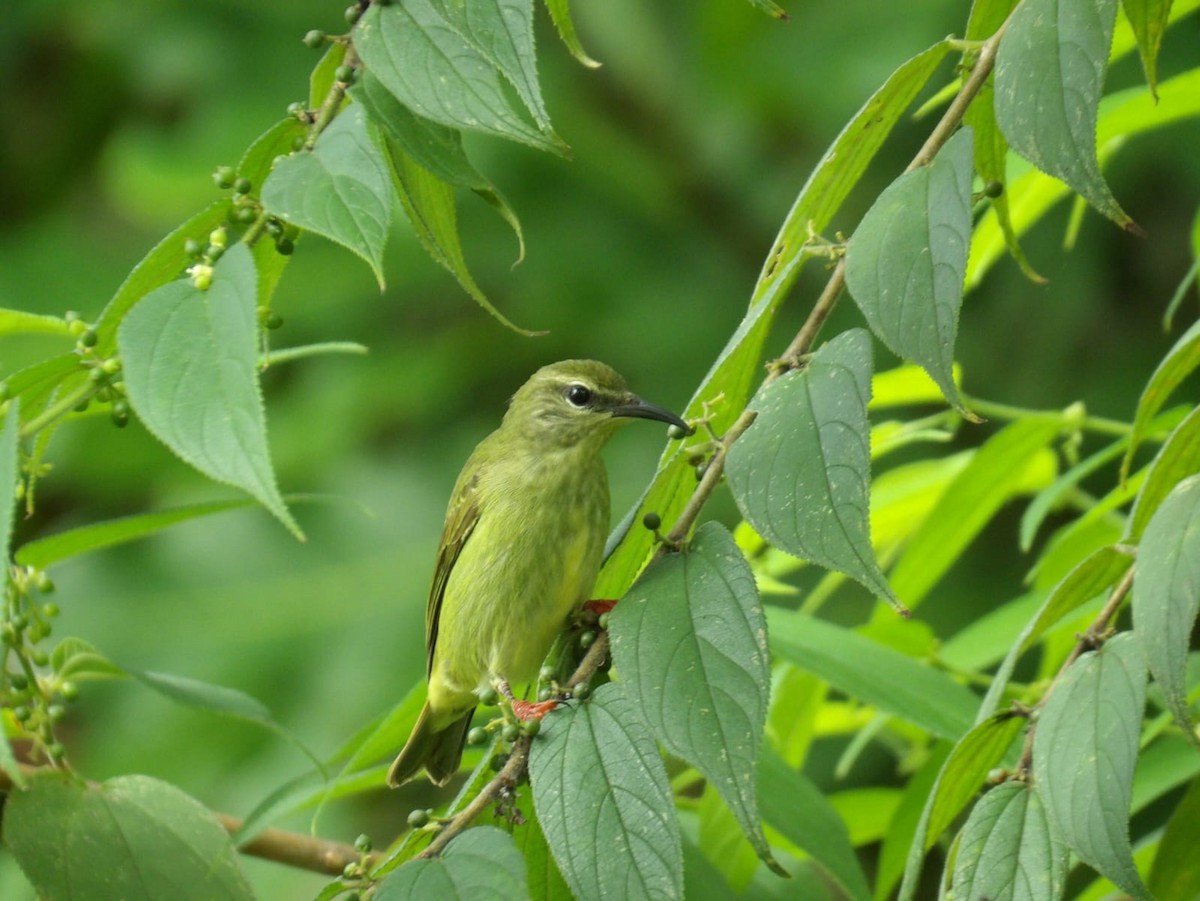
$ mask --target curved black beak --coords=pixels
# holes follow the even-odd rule
[[[649,403],[634,395],[630,395],[628,399],[623,403],[613,406],[610,410],[612,417],[640,418],[659,421],[680,427],[687,435],[694,434],[694,429],[678,416],[663,407]]]

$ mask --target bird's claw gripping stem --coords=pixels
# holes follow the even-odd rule
[[[532,702],[516,698],[507,680],[500,680],[495,686],[498,692],[508,700],[511,711],[518,720],[525,721],[532,719],[540,720],[548,713],[557,707],[561,702],[554,700],[550,700],[539,702]]]

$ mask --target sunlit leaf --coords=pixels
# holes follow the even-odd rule
[[[1197,321],[1184,333],[1161,361],[1145,387],[1139,400],[1129,444],[1122,465],[1122,478],[1127,475],[1134,453],[1149,430],[1151,422],[1174,391],[1200,364],[1200,321]]]
[[[1056,684],[1039,716],[1033,751],[1033,771],[1036,789],[1057,831],[1078,857],[1139,901],[1151,899],[1134,865],[1129,836],[1131,790],[1139,743],[1139,728],[1143,714],[1146,683],[1145,661],[1133,635],[1125,632],[1106,642],[1102,648],[1082,654]]]
[[[584,50],[578,38],[569,8],[569,0],[545,0],[547,9],[562,41],[577,61],[588,68],[598,68],[601,64],[589,56]]]
[[[1156,92],[1157,80],[1157,60],[1163,37],[1170,15],[1173,0],[1121,0],[1126,18],[1130,24],[1137,40],[1138,47],[1148,85],[1152,93]]]
[[[1152,462],[1130,515],[1127,540],[1134,543],[1140,539],[1152,517],[1167,496],[1182,479],[1200,472],[1200,408],[1196,408],[1172,431]]]
[[[435,898],[443,901],[477,901],[483,897],[497,901],[525,901],[529,896],[526,880],[524,861],[509,835],[494,826],[479,826],[468,830],[450,842],[441,857],[410,861],[381,882],[373,897],[377,901],[421,901]]]

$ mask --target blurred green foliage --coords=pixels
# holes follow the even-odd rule
[[[509,228],[474,196],[463,196],[460,213],[467,258],[482,289],[515,323],[551,332],[533,340],[509,333],[478,308],[399,225],[387,253],[388,290],[381,296],[361,260],[307,236],[276,294],[280,345],[339,338],[369,344],[370,356],[309,359],[267,372],[265,383],[272,450],[284,492],[328,493],[346,500],[294,508],[310,540],[299,545],[263,510],[239,511],[180,527],[150,541],[73,560],[55,572],[63,611],[55,632],[85,636],[115,661],[237,687],[265,701],[276,718],[321,755],[406,692],[423,670],[423,605],[446,497],[462,459],[499,418],[506,398],[539,364],[576,355],[606,360],[655,402],[680,409],[740,316],[776,229],[813,164],[844,122],[899,63],[962,24],[964,5],[946,0],[904,5],[876,0],[790,4],[788,25],[732,0],[666,3],[608,0],[575,9],[581,41],[605,67],[589,72],[571,59],[540,10],[537,23],[543,88],[557,130],[574,148],[571,162],[496,141],[469,140],[468,151],[521,215],[529,250],[521,267]],[[0,306],[94,317],[135,262],[173,226],[218,195],[209,178],[304,94],[315,54],[299,41],[308,28],[343,29],[340,5],[310,1],[281,4],[15,0],[0,31],[0,67],[6,85],[0,142]],[[1006,261],[965,302],[958,342],[968,392],[993,400],[1055,409],[1081,398],[1098,414],[1128,417],[1152,365],[1173,342],[1159,327],[1162,310],[1190,262],[1189,235],[1200,185],[1200,123],[1191,122],[1142,138],[1117,156],[1107,175],[1118,199],[1152,238],[1139,243],[1089,212],[1075,252],[1059,250],[1069,211],[1064,206],[1025,237],[1026,252],[1051,285],[1034,286]],[[92,778],[143,772],[172,781],[213,808],[240,815],[306,763],[296,750],[270,733],[177,707],[131,683],[90,685],[63,727],[74,760]],[[122,432],[100,418],[73,423],[54,438],[34,520],[18,523],[18,540],[113,516],[224,495],[133,424]],[[977,551],[934,591],[922,612],[944,638],[1019,586],[969,572],[1021,574],[1014,515],[994,523]],[[390,839],[426,789],[416,785],[404,797],[382,793],[326,810],[321,834],[348,840],[362,830]],[[608,451],[616,512],[625,510],[651,473],[663,439],[650,429],[624,434]],[[833,226],[848,230],[914,151],[928,126],[905,122]],[[310,896],[323,879],[248,860],[262,898]],[[811,265],[786,306],[775,334],[786,341],[811,303],[823,273]],[[44,355],[53,339],[0,339],[0,361],[9,369]],[[1167,33],[1159,73],[1173,75],[1197,30],[1194,21]],[[8,857],[0,857],[0,897],[21,898],[23,881]],[[1127,58],[1110,73],[1109,91],[1141,81],[1137,58]],[[843,303],[828,333],[856,322],[858,313]],[[709,511],[732,522],[732,503],[720,496]],[[837,747],[815,757],[831,780]],[[304,814],[280,825],[307,830]]]

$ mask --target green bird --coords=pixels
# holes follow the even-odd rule
[[[514,395],[501,425],[476,447],[458,477],[448,507],[426,611],[428,697],[408,741],[388,771],[388,785],[395,787],[415,776],[424,767],[434,785],[445,785],[457,772],[471,718],[482,692],[493,689],[506,697],[519,719],[538,718],[554,705],[515,700],[509,683],[531,683],[567,618],[587,601],[601,563],[611,513],[607,474],[599,452],[621,424],[631,418],[658,420],[692,431],[681,418],[632,394],[621,377],[604,363],[571,359],[539,369]]]

